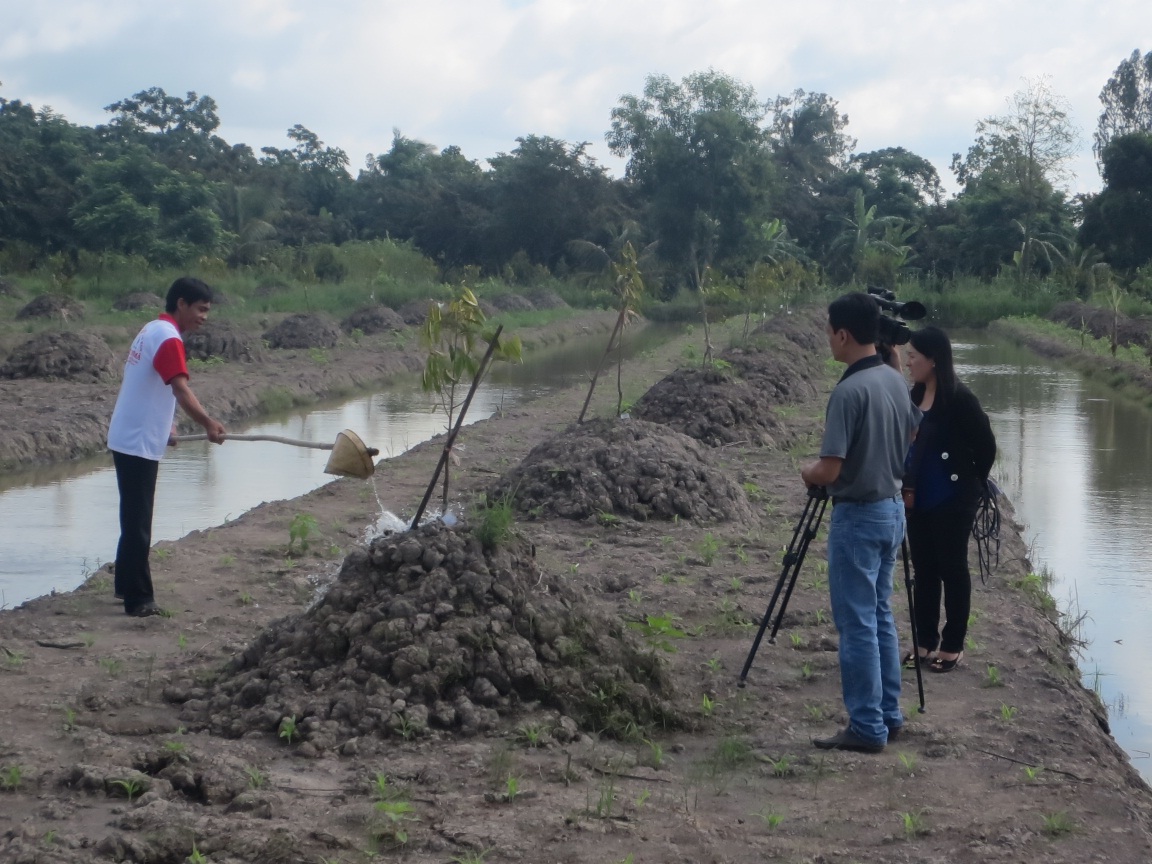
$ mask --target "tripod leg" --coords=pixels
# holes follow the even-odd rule
[[[919,713],[925,713],[925,698],[923,682],[921,658],[919,652],[919,646],[916,620],[914,596],[914,585],[909,562],[909,551],[906,537],[902,540],[901,547],[903,564],[908,602],[913,648],[912,653],[914,658],[919,700]]]
[[[769,644],[775,644],[775,639],[801,567],[811,541],[816,535],[827,504],[826,496],[820,502],[803,535],[802,541],[793,572],[769,637]]]
[[[785,554],[782,570],[746,660],[739,677],[738,687],[743,688],[748,674],[772,615],[775,605],[788,578],[789,571],[797,560],[798,540],[802,541],[804,527],[818,497],[810,493]]]

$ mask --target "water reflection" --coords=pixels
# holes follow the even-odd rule
[[[113,558],[118,531],[116,482],[109,455],[0,476],[0,607],[10,607],[42,594],[75,589],[88,571]],[[190,531],[220,524],[264,502],[300,496],[334,479],[322,472],[329,452],[274,443],[234,441],[218,448],[205,442],[184,443],[166,456],[159,474],[153,531],[154,542],[177,539]],[[384,457],[395,456],[445,430],[445,416],[436,410],[436,401],[413,381],[342,404],[323,405],[233,432],[268,434],[331,443],[342,429],[351,428]],[[531,356],[523,366],[498,365],[473,400],[467,421],[475,422],[534,397],[586,378],[600,358],[607,333]],[[638,353],[669,339],[675,329],[650,325],[626,336],[625,355]],[[387,506],[398,510],[407,503],[384,501]]]
[[[1152,527],[1152,413],[1073,372],[1040,362],[1026,350],[978,339],[956,344],[957,371],[981,400],[991,419],[1001,451],[993,474],[1012,500],[1033,544],[1033,565],[1050,569],[1055,578],[1052,593],[1061,604],[1087,613],[1084,636],[1091,641],[1080,662],[1087,687],[1097,686],[1105,703],[1114,707],[1110,716],[1114,735],[1146,777],[1152,776],[1152,685],[1130,659],[1150,656],[1152,636],[1145,622],[1152,607],[1152,562],[1145,547]]]

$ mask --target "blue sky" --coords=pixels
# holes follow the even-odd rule
[[[592,153],[618,175],[622,167],[603,144],[611,110],[623,93],[638,93],[651,72],[678,78],[712,67],[753,86],[764,101],[799,88],[827,93],[837,100],[861,151],[901,145],[931,160],[950,185],[949,158],[970,145],[976,120],[1005,111],[1005,100],[1027,80],[1048,75],[1052,91],[1066,99],[1083,138],[1071,190],[1095,190],[1100,184],[1090,149],[1102,87],[1117,65],[1134,50],[1152,51],[1152,14],[1145,0],[1047,0],[859,3],[822,0],[785,4],[756,0],[404,0],[203,0],[163,4],[142,0],[0,0],[0,95],[51,107],[78,124],[105,122],[104,106],[148,87],[211,95],[219,104],[222,137],[254,146],[287,146],[285,131],[298,122],[349,153],[354,174],[368,154],[387,151],[394,129],[442,148],[453,143],[477,160],[514,149],[518,135],[536,134],[592,143]]]

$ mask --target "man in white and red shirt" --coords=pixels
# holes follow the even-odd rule
[[[167,446],[175,444],[173,423],[177,404],[206,431],[210,442],[222,444],[226,433],[223,425],[208,415],[190,388],[182,334],[196,331],[206,320],[213,299],[210,287],[198,279],[183,277],[175,281],[166,295],[166,312],[144,326],[132,343],[125,367],[123,381],[109,427],[108,446],[112,452],[120,498],[120,534],[115,563],[115,594],[123,600],[125,612],[135,618],[166,614],[155,602],[149,564],[153,509],[158,468]]]

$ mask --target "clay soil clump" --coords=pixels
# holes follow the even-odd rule
[[[294,349],[331,348],[336,346],[341,335],[335,324],[324,315],[312,313],[300,313],[291,315],[265,333],[263,337],[273,349]]]
[[[594,516],[603,520],[614,514],[645,521],[650,518],[737,521],[751,518],[751,508],[741,487],[711,463],[707,453],[693,438],[656,423],[633,420],[596,420],[570,426],[565,431],[533,448],[521,464],[503,477],[489,493],[490,501],[511,495],[518,511],[535,516],[549,515],[582,520]]]
[[[762,390],[719,370],[713,369],[680,369],[670,374],[651,388],[634,406],[631,413],[634,418],[662,424],[713,447],[741,442],[764,446],[775,446],[781,442],[784,427],[774,416],[771,402]]]
[[[185,336],[184,340],[186,353],[189,358],[206,361],[216,358],[229,361],[255,362],[261,359],[263,354],[262,347],[256,337],[229,320],[210,320],[198,330]]]
[[[544,706],[563,712],[555,735],[643,728],[651,724],[683,726],[668,703],[671,688],[659,659],[617,618],[593,611],[557,578],[542,574],[530,543],[514,540],[487,551],[472,532],[435,523],[402,534],[379,537],[347,557],[336,581],[316,607],[270,627],[235,660],[230,671],[207,694],[182,686],[169,689],[168,698],[185,702],[184,716],[231,738],[254,730],[283,731],[286,721],[314,751],[364,752],[369,740],[391,735],[407,739],[448,732],[470,735],[497,728],[502,718]]]
[[[373,334],[385,332],[393,332],[403,330],[406,325],[404,319],[395,311],[388,307],[381,304],[375,304],[358,309],[341,322],[341,329],[349,334],[358,329],[365,334]]]
[[[40,334],[28,340],[16,350],[0,368],[0,377],[11,379],[33,378],[96,381],[112,375],[114,367],[114,357],[111,350],[101,337],[91,333],[67,331],[48,331]]]
[[[165,302],[162,298],[152,292],[132,292],[117,299],[113,304],[114,309],[120,311],[130,311],[140,309],[162,309]]]
[[[31,301],[19,310],[15,316],[17,320],[23,320],[35,318],[46,318],[64,321],[73,321],[82,319],[84,315],[84,308],[82,303],[62,294],[42,294]]]

